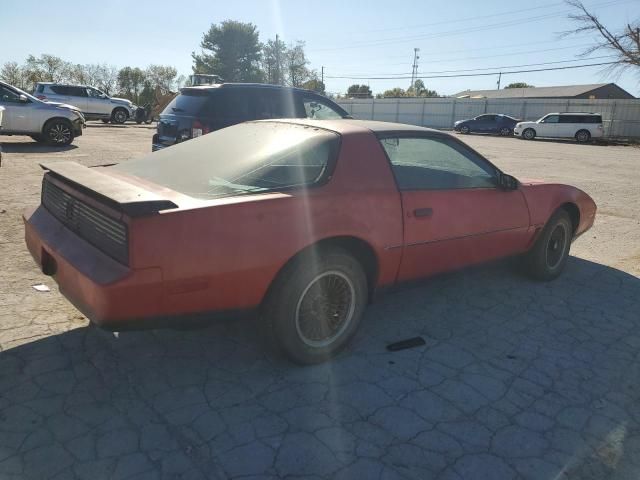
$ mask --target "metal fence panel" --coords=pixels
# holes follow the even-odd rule
[[[342,99],[337,102],[356,118],[412,124],[435,128],[452,128],[454,121],[473,117],[485,113],[500,113],[524,120],[536,120],[549,113],[558,112],[590,112],[602,114],[606,137],[614,137],[640,139],[640,100],[566,99],[522,99],[516,98],[502,99],[408,98],[387,98],[383,99]]]

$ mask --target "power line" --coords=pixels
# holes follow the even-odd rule
[[[494,76],[500,74],[504,75],[513,74],[563,70],[616,64],[619,62],[603,62],[601,63],[597,63],[580,65],[576,65],[560,67],[554,67],[538,69],[519,70],[503,72],[498,71],[483,73],[456,74],[452,75],[420,75],[415,78],[418,79],[449,78],[486,76]],[[396,80],[411,79],[411,76],[397,77],[361,77],[339,76],[329,76],[325,75],[325,78],[340,79],[363,80]]]
[[[536,63],[528,64],[511,65],[491,67],[481,68],[461,69],[453,70],[429,71],[421,72],[424,74],[439,74],[448,73],[471,72],[493,70],[498,70],[510,68],[516,68],[557,64],[577,62],[582,61],[586,59],[573,59],[569,60]],[[404,73],[389,74],[379,73],[359,74],[358,77],[363,79],[367,79],[373,76],[388,76],[389,79],[404,78],[411,73],[407,72],[402,72]],[[604,55],[593,57],[585,60],[595,60],[614,57],[617,55]],[[356,74],[354,74],[354,80]]]
[[[363,30],[362,33],[371,33],[404,30],[415,28],[421,28],[440,25],[470,21],[498,16],[504,16],[513,14],[517,14],[534,10],[538,10],[540,9],[563,5],[565,2],[554,2],[546,4],[528,8],[495,13],[491,14],[447,20],[423,24],[411,25],[400,27],[387,28],[381,29]]]
[[[381,46],[400,43],[415,42],[416,40],[438,38],[463,34],[472,33],[528,23],[555,17],[561,14],[569,13],[571,10],[563,10],[547,14],[521,19],[515,19],[493,24],[479,26],[426,34],[397,37],[377,40],[369,42],[353,42],[349,45],[342,45],[338,47],[331,47],[319,49],[311,49],[312,52],[328,51]],[[632,0],[612,0],[599,4],[594,5],[591,7],[602,7],[609,6],[620,3],[627,3]]]

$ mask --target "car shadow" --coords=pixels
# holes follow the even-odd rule
[[[76,149],[79,147],[74,144],[63,146],[55,146],[30,140],[23,141],[1,142],[0,144],[4,153],[50,153],[71,151]]]
[[[256,320],[217,324],[199,331],[164,330],[113,334],[90,327],[75,329],[0,352],[0,477],[28,479],[60,478],[110,478],[122,469],[151,478],[223,478],[258,475],[268,478],[311,475],[322,477],[369,478],[383,476],[394,478],[556,478],[636,478],[640,468],[640,314],[640,279],[615,269],[572,257],[563,276],[551,283],[538,283],[514,273],[506,262],[438,277],[427,283],[393,293],[369,307],[351,348],[329,363],[308,367],[293,366],[265,347],[264,330]],[[424,337],[427,345],[391,353],[386,344],[417,336]]]

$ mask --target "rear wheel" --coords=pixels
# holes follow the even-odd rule
[[[589,141],[591,139],[591,135],[589,131],[584,129],[578,131],[575,136],[576,140],[580,143],[585,143]]]
[[[508,127],[502,127],[499,132],[500,135],[503,136],[508,136],[512,134],[512,130]]]
[[[530,128],[528,128],[524,130],[521,137],[527,140],[532,140],[536,137],[536,133],[534,129]]]
[[[287,266],[276,281],[265,306],[267,320],[270,325],[272,337],[283,352],[294,362],[302,364],[314,364],[328,360],[346,346],[356,330],[366,306],[368,292],[366,276],[359,262],[342,249],[333,249],[304,257]]]
[[[71,144],[74,139],[74,132],[69,121],[55,119],[48,122],[43,129],[44,137],[47,143],[56,146],[65,146]]]
[[[525,255],[524,260],[525,269],[530,276],[539,280],[552,280],[558,277],[565,267],[569,254],[572,236],[573,236],[573,226],[569,215],[566,210],[562,209],[555,212],[549,220],[540,235],[532,249]]]
[[[119,124],[124,124],[128,118],[128,114],[126,110],[123,108],[116,108],[112,113],[111,121],[114,123]]]

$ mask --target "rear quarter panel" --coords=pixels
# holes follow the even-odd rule
[[[161,267],[165,292],[164,309],[169,315],[210,310],[230,310],[251,308],[260,304],[269,286],[282,267],[301,250],[323,239],[339,236],[352,236],[366,241],[373,247],[379,263],[378,286],[395,282],[402,249],[386,249],[402,243],[402,215],[400,198],[389,166],[378,142],[370,132],[361,131],[343,136],[341,148],[332,177],[325,185],[302,191],[258,195],[217,200],[210,206],[166,213],[132,222],[132,262],[136,268]]]

